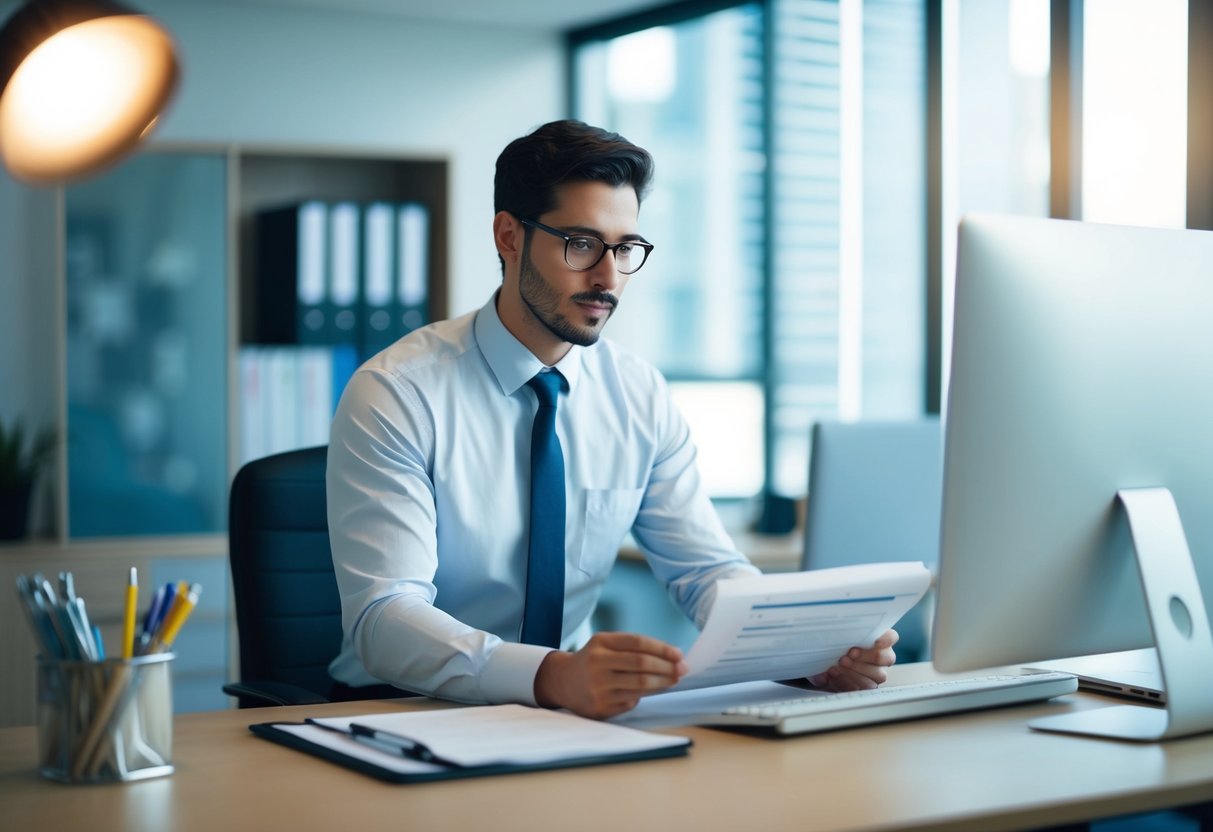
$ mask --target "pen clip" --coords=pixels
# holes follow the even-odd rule
[[[363,743],[383,752],[432,764],[459,768],[460,764],[440,758],[425,744],[385,731],[380,730],[356,723],[350,723],[348,729],[334,726],[312,718],[305,718],[304,723],[329,731],[341,734],[357,742]]]
[[[62,571],[58,573],[59,586],[59,590],[61,597],[61,603],[68,604],[73,603],[76,597],[74,586],[74,579],[72,573],[68,571]]]
[[[419,741],[388,731],[357,723],[349,723],[350,734],[356,738],[366,738],[388,746],[403,756],[425,762],[451,765],[437,757],[427,745]]]

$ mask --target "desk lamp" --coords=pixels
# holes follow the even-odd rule
[[[112,0],[31,0],[14,13],[0,30],[0,160],[15,178],[34,185],[52,185],[97,171],[124,156],[149,132],[177,86],[179,70],[172,39],[153,19]]]

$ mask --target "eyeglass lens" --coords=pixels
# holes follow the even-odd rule
[[[565,256],[566,262],[572,269],[587,270],[594,267],[604,255],[606,247],[604,242],[596,237],[582,236],[572,236],[566,241]],[[615,264],[618,271],[624,274],[630,274],[638,270],[643,264],[646,257],[646,250],[641,246],[629,244],[625,242],[614,247]]]

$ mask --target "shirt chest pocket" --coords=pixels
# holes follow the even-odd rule
[[[592,577],[605,576],[615,561],[620,545],[636,518],[644,492],[644,488],[616,488],[612,489],[589,489],[585,490],[583,523],[582,546],[577,565],[580,571]]]

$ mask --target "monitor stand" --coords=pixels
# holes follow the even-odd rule
[[[1213,687],[1209,684],[1208,669],[1213,666],[1213,640],[1197,576],[1178,510],[1169,488],[1123,489],[1116,494],[1127,516],[1146,599],[1147,610],[1157,648],[1162,679],[1166,693],[1166,708],[1128,705],[1094,709],[1039,719],[1028,724],[1033,729],[1141,741],[1168,739],[1213,731]]]

